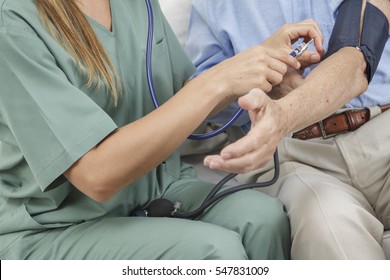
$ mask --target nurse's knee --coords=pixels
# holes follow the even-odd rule
[[[268,234],[274,238],[282,234],[289,236],[289,221],[287,215],[284,210],[284,206],[280,200],[269,196],[257,191],[251,191],[247,192],[243,192],[233,199],[237,199],[242,200],[242,203],[237,203],[240,208],[233,210],[229,218],[234,223],[248,230],[248,225],[256,232],[260,231],[266,235]]]
[[[200,232],[199,229],[191,235],[187,236],[183,241],[190,249],[187,257],[190,259],[201,259],[205,260],[209,259],[219,260],[217,259],[234,260],[243,260],[248,258],[242,243],[241,236],[235,232],[213,225],[205,224],[204,230]]]
[[[194,260],[244,260],[248,258],[242,242],[241,236],[236,232],[217,225],[200,221],[192,221],[173,218],[160,219],[158,218],[153,222],[164,223],[159,225],[155,224],[153,226],[160,226],[160,232],[161,240],[157,246],[159,253],[148,257],[148,258],[167,259]]]

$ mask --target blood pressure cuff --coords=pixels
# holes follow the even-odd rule
[[[368,82],[370,82],[377,68],[386,43],[389,37],[389,23],[385,15],[378,8],[367,2],[364,13],[361,37],[359,36],[360,32],[360,24],[362,4],[362,0],[345,0],[340,6],[338,10],[338,15],[329,42],[329,47],[325,57],[325,59],[342,48],[348,46],[357,47],[364,55],[367,64],[366,71]]]

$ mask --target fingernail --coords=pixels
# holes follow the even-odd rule
[[[232,158],[232,155],[229,153],[222,153],[221,155],[223,159],[227,160],[228,159]]]
[[[222,166],[217,162],[211,162],[209,166],[210,169],[218,169]]]
[[[310,56],[310,60],[312,61],[316,61],[319,60],[319,56],[316,54],[314,54]]]

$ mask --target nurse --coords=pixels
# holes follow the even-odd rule
[[[197,179],[192,167],[181,163],[176,149],[201,122],[213,111],[255,88],[266,90],[280,82],[288,67],[299,68],[299,62],[288,55],[292,41],[305,36],[314,38],[319,49],[321,45],[321,35],[315,23],[310,21],[285,27],[266,44],[257,46],[213,68],[182,87],[184,82],[193,74],[194,68],[184,53],[162,14],[157,1],[153,1],[155,29],[153,51],[154,80],[159,100],[163,105],[155,111],[149,98],[145,70],[145,44],[147,33],[147,9],[144,1],[36,0],[0,0],[0,259],[281,259],[289,257],[290,244],[288,219],[279,200],[251,190],[239,192],[222,199],[204,212],[196,221],[171,218],[144,218],[131,216],[133,212],[148,205],[153,199],[161,197],[182,202],[182,211],[189,211],[199,206],[214,185]]]

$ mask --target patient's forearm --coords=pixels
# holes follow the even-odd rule
[[[366,64],[362,53],[354,47],[346,47],[331,56],[314,69],[306,78],[304,83],[288,95],[277,101],[286,110],[289,125],[288,132],[295,131],[322,119],[331,114],[344,105],[353,98],[363,93],[366,89],[368,85],[365,73]]]
[[[368,85],[366,73],[366,62],[362,53],[354,47],[344,47],[325,60],[308,75],[303,84],[290,93],[289,95],[279,101],[282,106],[288,111],[288,118],[290,126],[287,131],[295,131],[322,119],[328,115],[333,113],[353,98],[361,94],[366,90]],[[369,2],[377,7],[390,19],[390,0],[369,0]],[[362,12],[362,22],[363,20],[363,12],[366,6],[366,1],[363,1]]]

